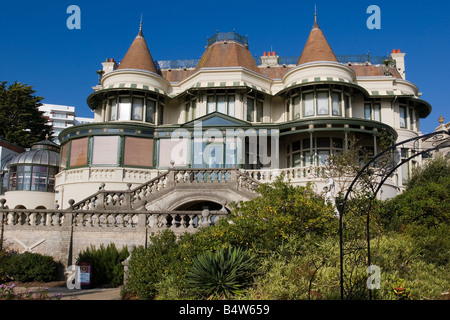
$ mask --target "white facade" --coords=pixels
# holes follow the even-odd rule
[[[326,164],[329,157],[347,150],[350,140],[355,139],[366,155],[374,155],[381,151],[383,139],[387,137],[391,144],[420,135],[420,119],[428,116],[432,107],[421,99],[418,87],[405,79],[405,54],[395,50],[384,64],[338,62],[316,22],[301,56],[297,64],[279,64],[280,58],[274,53],[261,59],[258,66],[248,48],[248,39],[235,33],[217,34],[209,40],[203,56],[194,66],[175,66],[156,67],[141,30],[120,64],[111,59],[103,63],[103,76],[86,101],[94,113],[94,122],[74,126],[66,120],[66,127],[59,135],[61,142],[61,165],[55,181],[55,201],[63,210],[69,206],[68,201],[83,203],[82,207],[94,208],[99,203],[95,195],[101,190],[141,190],[132,198],[144,201],[146,210],[186,210],[213,202],[217,205],[235,201],[243,187],[251,190],[255,183],[271,182],[282,173],[293,184],[302,185],[313,181],[319,194],[327,182]],[[382,190],[382,199],[393,197],[402,191],[412,168],[406,165],[387,180]],[[260,158],[254,161],[253,154],[261,155],[263,146],[260,140],[251,140],[248,135],[270,136],[270,162],[266,163]],[[416,146],[412,145],[400,150],[403,158],[413,153]],[[225,138],[228,129],[239,135],[231,140]],[[55,109],[52,120],[63,118]],[[196,127],[199,123],[202,127],[199,141]],[[158,197],[153,193],[170,186]],[[67,106],[66,119],[73,117]],[[218,183],[206,188],[201,183]],[[242,199],[248,199],[248,194],[241,191]],[[215,131],[214,139],[205,135]],[[117,203],[111,195],[110,203]]]

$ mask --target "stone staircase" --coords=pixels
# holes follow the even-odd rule
[[[128,190],[105,190],[105,184],[102,184],[99,191],[88,197],[76,203],[72,198],[69,202],[71,210],[79,210],[86,211],[90,210],[125,211],[168,210],[175,209],[173,203],[180,203],[189,198],[206,201],[210,199],[220,199],[223,205],[231,201],[246,199],[251,199],[257,196],[255,189],[260,182],[237,169],[170,169],[161,173],[156,177],[141,185],[131,190],[131,183],[128,183]]]

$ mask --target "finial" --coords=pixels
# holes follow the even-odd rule
[[[314,22],[313,29],[320,29],[317,21],[317,7],[315,4],[315,9]]]
[[[139,32],[137,36],[137,38],[141,38],[145,37],[143,35],[143,16],[141,12],[141,16],[140,25]]]
[[[49,136],[47,133],[45,136],[46,141],[47,139],[48,141]]]
[[[441,125],[444,123],[444,117],[441,115],[438,120]]]

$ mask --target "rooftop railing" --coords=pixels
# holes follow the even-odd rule
[[[386,56],[370,56],[370,54],[365,54],[361,55],[338,55],[336,56],[339,62],[344,64],[351,63],[370,63],[374,65],[379,64],[383,64],[389,58]],[[195,68],[200,60],[201,59],[187,59],[183,60],[167,60],[155,61],[155,65],[161,70],[170,69],[184,69]],[[299,56],[278,56],[278,65],[296,65],[299,59]],[[208,44],[216,42],[225,40],[217,40],[217,35],[208,39]],[[258,65],[262,65],[261,57],[255,56],[254,58],[257,64]],[[234,40],[232,39],[228,39],[229,41]],[[239,42],[241,41],[235,40]]]
[[[217,32],[214,36],[208,38],[207,41],[207,46],[209,46],[217,42],[224,41],[234,41],[239,43],[243,45],[248,45],[248,36],[243,36],[233,31],[234,32],[220,32],[222,33]]]

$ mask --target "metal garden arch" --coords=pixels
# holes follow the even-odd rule
[[[346,295],[348,300],[358,293],[354,292],[355,288],[347,285],[346,281],[354,281],[352,272],[348,278],[343,270],[346,268],[344,258],[349,257],[356,263],[349,268],[354,268],[361,267],[365,264],[371,267],[370,240],[370,211],[372,203],[383,185],[390,176],[400,167],[412,159],[433,151],[450,147],[450,133],[447,129],[405,140],[390,147],[375,156],[361,169],[353,180],[344,197],[338,205],[339,217],[340,261],[340,288],[341,300]],[[350,233],[344,235],[343,233],[352,228],[351,223],[345,224],[344,217],[350,215],[361,223],[365,219],[366,237],[364,241],[359,233],[356,237]],[[411,148],[411,144],[416,152],[410,156],[403,159],[399,156],[399,149],[403,146]],[[361,201],[349,208],[349,202],[359,199]],[[431,145],[425,148],[420,148],[420,143],[426,143]],[[369,299],[372,299],[372,293],[369,288]],[[366,255],[361,255],[361,251],[366,251]],[[362,291],[365,291],[366,287],[364,285]],[[364,186],[369,188],[363,189]]]

